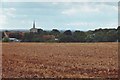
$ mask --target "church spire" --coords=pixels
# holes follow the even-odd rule
[[[35,26],[35,19],[33,22],[33,26],[31,27],[34,27],[30,29],[30,32],[35,33],[39,32],[38,31],[37,27],[36,29]]]
[[[35,28],[35,19],[33,23],[33,28]]]

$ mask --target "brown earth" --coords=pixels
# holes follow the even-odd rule
[[[116,43],[2,43],[2,77],[5,78],[44,78],[42,77],[49,78],[57,77],[66,78],[94,78],[98,77],[111,78],[116,78],[118,74],[117,75],[118,65],[118,44]]]

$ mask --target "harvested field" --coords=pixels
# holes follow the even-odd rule
[[[42,78],[40,77],[51,78],[55,77],[68,78],[97,78],[95,77],[113,78],[117,77],[118,61],[118,44],[116,43],[2,43],[2,51],[3,49],[2,56],[2,77],[5,78],[26,78],[24,77],[30,78],[37,77]]]

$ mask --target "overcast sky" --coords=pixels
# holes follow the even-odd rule
[[[64,30],[70,29],[71,30],[82,30],[86,31],[87,30],[91,30],[101,28],[117,28],[118,24],[118,2],[2,2],[2,11],[0,11],[0,18],[2,19],[0,22],[0,29],[30,29],[34,20],[36,21],[36,28],[41,28],[47,30],[51,30],[55,28],[55,29]]]

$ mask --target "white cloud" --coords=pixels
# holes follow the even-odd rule
[[[1,7],[0,9],[0,28],[2,28],[2,27],[6,22],[7,17],[3,14]]]
[[[7,23],[8,17],[15,17],[15,13],[16,9],[14,8],[0,8],[0,28],[4,28],[2,27]]]
[[[2,27],[6,22],[6,16],[4,15],[0,15],[0,27]]]
[[[73,5],[72,3],[71,8],[66,9],[61,12],[63,14],[71,16],[71,15],[84,14],[84,13],[87,14],[87,13],[90,14],[96,13],[94,14],[99,13],[109,13],[114,12],[115,14],[118,10],[118,6],[116,4],[116,6],[105,4],[107,3],[103,3],[97,4],[99,3],[95,4],[97,3],[84,3],[80,5],[75,6],[77,5],[73,6]],[[69,4],[69,6],[70,6],[70,5]]]
[[[118,6],[113,6],[113,9],[118,12]]]
[[[61,12],[63,13],[61,14],[70,15],[68,16],[75,15],[78,11],[76,9],[72,8],[73,9],[69,9]]]
[[[118,2],[120,0],[1,0],[4,2]]]
[[[69,23],[65,25],[72,26],[94,26],[95,24],[96,23],[88,22],[76,22],[72,23]]]
[[[98,12],[99,12],[99,8],[97,8],[89,6],[85,6],[81,7],[79,10],[78,8],[79,12],[89,12],[87,13],[91,12],[89,13]]]
[[[71,16],[71,15],[75,15],[81,13],[79,14],[84,13],[96,13],[100,12],[99,9],[100,8],[94,8],[90,6],[82,6],[75,8],[67,9],[61,12],[63,14]]]
[[[117,11],[118,7],[116,4],[116,6],[110,5],[108,5],[104,3],[100,4],[102,5],[97,5],[95,6],[99,8],[99,10],[101,10],[103,12],[107,11],[106,12],[108,11],[115,12],[113,11],[117,12],[118,10]]]
[[[72,26],[77,27],[84,27],[82,26],[89,28],[87,27],[92,27],[93,29],[93,27],[106,28],[117,28],[118,27],[118,23],[116,22],[110,22],[101,24],[101,23],[87,22],[75,22],[71,23],[68,23],[65,25],[70,26],[74,27]]]
[[[14,8],[4,8],[3,11],[4,14],[11,17],[15,17],[15,13],[16,9]]]
[[[101,28],[105,29],[106,28],[117,28],[118,26],[117,22],[110,22],[102,24],[101,23],[87,22],[75,22],[71,23],[66,23],[65,25],[67,29],[72,29],[70,28],[77,30],[75,29],[85,30],[85,31],[89,30],[93,30]]]
[[[60,4],[57,2],[52,2],[53,6],[54,5]]]

